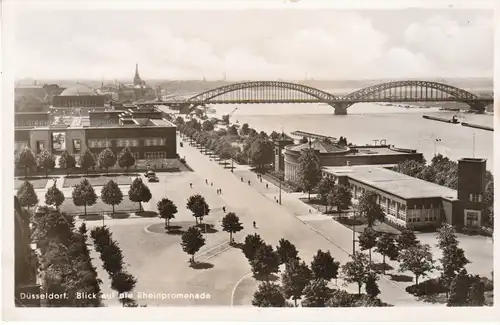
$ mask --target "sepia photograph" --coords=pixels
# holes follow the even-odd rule
[[[98,7],[40,0],[36,7],[8,2],[10,56],[4,58],[12,79],[2,81],[10,96],[3,99],[3,125],[12,135],[2,139],[5,162],[2,202],[8,225],[3,226],[4,253],[10,256],[2,269],[14,277],[3,280],[3,291],[12,286],[3,302],[17,318],[39,310],[77,320],[68,310],[53,307],[113,308],[111,319],[132,310],[146,314],[156,307],[195,307],[182,312],[186,318],[210,307],[233,307],[233,311],[283,310],[287,312],[315,310],[363,314],[368,306],[385,316],[412,306],[415,318],[459,311],[466,307],[482,307],[486,315],[494,307],[494,65],[495,23],[493,7],[436,6],[356,7],[309,6],[303,1],[269,1],[269,5],[228,6],[228,2],[155,8],[132,1],[121,8],[114,2]]]

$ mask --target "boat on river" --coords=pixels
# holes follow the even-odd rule
[[[449,119],[432,116],[427,115],[423,115],[423,118],[437,121],[442,122],[454,124],[456,124],[460,123],[458,120],[456,115],[453,116],[452,119]]]

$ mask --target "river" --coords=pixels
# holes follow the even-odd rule
[[[385,139],[387,143],[398,147],[415,149],[423,153],[427,160],[431,159],[435,151],[455,160],[466,157],[487,158],[487,169],[493,170],[494,144],[493,132],[465,127],[458,124],[451,124],[429,120],[421,118],[423,114],[449,118],[457,114],[460,122],[474,123],[493,127],[493,114],[480,115],[443,111],[435,108],[388,106],[372,103],[357,103],[350,107],[346,116],[339,116],[333,115],[333,108],[324,104],[259,104],[237,105],[211,105],[217,110],[216,116],[227,114],[238,106],[238,110],[231,116],[231,123],[247,123],[256,130],[268,132],[282,130],[287,133],[298,130],[338,137],[342,136],[347,137],[348,141],[357,144],[374,144],[373,140]]]

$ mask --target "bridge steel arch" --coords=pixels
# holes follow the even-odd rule
[[[281,81],[252,81],[250,82],[245,82],[232,84],[212,89],[201,93],[187,99],[186,103],[199,104],[204,103],[208,103],[210,100],[222,95],[244,89],[265,87],[272,88],[278,88],[291,90],[303,93],[317,99],[317,102],[322,102],[330,104],[333,106],[333,103],[339,99],[332,94],[316,88],[294,83]],[[278,98],[275,102],[280,102]],[[260,100],[256,99],[257,103]]]
[[[424,89],[431,89],[440,91],[452,96],[455,101],[466,103],[473,107],[477,104],[478,96],[460,88],[445,84],[436,82],[416,80],[408,80],[404,81],[398,81],[383,83],[363,88],[340,98],[345,101],[345,109],[357,102],[369,101],[371,98],[379,100],[388,99],[381,96],[377,97],[373,96],[384,91],[396,88],[405,87],[409,87],[414,90],[417,88]],[[429,101],[432,100],[439,101],[447,98],[439,97],[430,97],[426,95],[425,96],[407,97],[399,99],[403,101],[406,99],[411,101],[416,100],[425,100]]]

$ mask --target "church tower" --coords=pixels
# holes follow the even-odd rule
[[[134,79],[134,85],[142,85],[142,81],[139,75],[138,69],[138,65],[136,62],[136,69]]]

